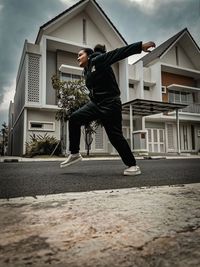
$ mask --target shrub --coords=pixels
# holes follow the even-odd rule
[[[31,140],[28,142],[26,142],[26,151],[27,155],[32,157],[36,155],[49,155],[54,151],[55,147],[56,149],[54,154],[58,156],[61,152],[61,148],[59,143],[59,145],[57,144],[60,142],[53,136],[49,136],[47,133],[43,136],[39,134],[37,135],[34,134],[30,136]],[[56,148],[56,146],[58,145],[58,147]]]

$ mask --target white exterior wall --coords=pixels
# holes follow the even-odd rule
[[[128,76],[129,82],[134,84],[134,89],[129,88],[129,99],[128,101],[139,98],[142,99],[144,98],[143,81],[143,63],[144,62],[140,61],[134,65],[129,65],[128,68]]]
[[[51,77],[55,74],[56,74],[57,70],[56,65],[56,53],[51,51],[47,51],[47,61],[46,78],[46,103],[49,105],[56,105],[56,90],[53,88],[52,83]]]
[[[18,118],[17,122],[16,122],[14,127],[13,130],[13,155],[16,156],[22,156],[24,151],[23,152],[24,146],[24,112],[22,112]]]
[[[161,85],[162,87],[161,78],[161,67],[160,62],[158,62],[153,65],[148,68],[150,68],[151,76],[151,81],[156,83],[154,84],[156,85],[152,86],[151,92],[150,99],[151,100],[158,101],[162,101],[162,94]]]
[[[179,59],[179,66],[192,69],[196,69],[195,68],[189,57],[187,55],[184,49],[185,48],[181,48],[183,47],[179,45],[178,47]],[[187,49],[186,46],[185,49]]]
[[[29,109],[27,113],[27,123],[26,127],[27,131],[26,136],[26,141],[30,141],[30,134],[31,136],[34,132],[37,136],[38,134],[43,135],[46,133],[51,136],[53,136],[59,140],[60,140],[60,122],[56,120],[55,119],[55,112],[50,111],[36,110],[31,110]],[[50,131],[44,130],[46,131],[36,130],[30,130],[29,127],[29,123],[31,122],[53,122],[55,125],[55,129],[54,131]]]
[[[18,78],[16,81],[16,89],[14,99],[14,122],[16,121],[18,117],[24,106],[25,102],[25,97],[26,79],[26,72],[27,64],[26,60],[27,56],[26,54],[22,63],[20,72],[19,73]]]
[[[76,67],[80,67],[78,65],[77,58],[77,54],[66,51],[59,51],[61,50],[57,51],[57,69],[59,69],[59,67],[63,64]]]
[[[175,48],[177,45],[178,51],[177,49],[178,55],[178,64],[179,62],[178,66],[187,68],[191,69],[195,69],[195,68],[189,57],[187,55],[184,48],[179,44],[178,43],[173,47],[161,58],[161,62],[163,63],[167,63],[168,64],[177,66],[176,57],[176,48]]]
[[[66,41],[69,41],[80,44],[83,44],[83,24],[82,26],[83,19],[86,19],[86,43],[87,45],[92,47],[98,43],[100,43],[105,44],[108,50],[112,49],[111,45],[105,37],[94,23],[87,14],[86,12],[81,12],[70,20],[57,29],[50,33],[48,35],[56,37],[62,39]]]
[[[126,59],[119,61],[119,86],[121,93],[121,97],[122,103],[127,102],[129,99],[129,95],[128,78],[128,60]]]
[[[176,65],[176,60],[175,47],[173,47],[173,48],[169,50],[161,60],[161,62],[166,63],[172,65]]]

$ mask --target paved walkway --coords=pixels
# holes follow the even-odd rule
[[[45,266],[90,267],[136,267],[169,267],[195,267],[200,266],[200,183],[182,186],[170,186],[133,189],[126,189],[62,194],[36,197],[36,199],[30,197],[5,200],[0,200],[0,212],[1,216],[0,225],[1,230],[0,243],[0,266],[9,267],[37,266],[41,267]]]

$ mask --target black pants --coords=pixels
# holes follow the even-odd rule
[[[100,119],[104,127],[109,139],[111,143],[115,148],[117,150],[125,165],[130,166],[136,166],[136,161],[126,140],[123,136],[122,131],[122,110],[121,103],[120,99],[114,99],[106,102],[105,100],[103,104],[97,104],[91,101],[76,111],[72,114],[69,120],[69,149],[72,154],[78,153],[80,149],[80,144],[81,126],[95,120]]]

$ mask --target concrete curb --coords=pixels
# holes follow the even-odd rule
[[[0,159],[0,163],[7,163],[26,162],[39,162],[54,161],[58,161],[58,162],[66,160],[66,157],[58,158],[32,158],[14,157],[1,157]],[[198,155],[192,155],[188,156],[135,156],[136,160],[153,160],[170,159],[200,159],[200,156]],[[121,160],[120,157],[93,157],[89,158],[83,158],[83,161],[110,160]]]

